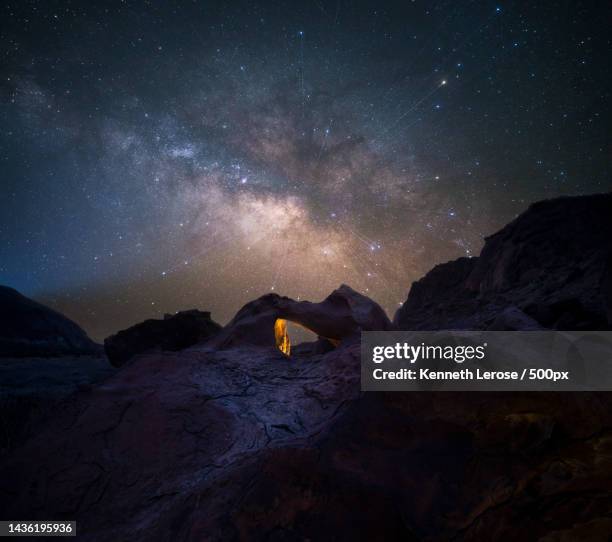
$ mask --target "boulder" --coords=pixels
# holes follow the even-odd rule
[[[179,312],[173,315],[166,314],[163,320],[150,319],[135,325],[105,339],[104,348],[110,362],[115,366],[121,366],[135,356],[149,350],[156,349],[175,351],[181,350],[210,338],[221,330],[221,326],[212,320],[209,312],[203,312],[195,309]]]
[[[24,296],[10,287],[0,286],[0,357],[39,357],[77,355],[88,355],[100,353],[102,348],[92,341],[82,328],[62,314]]]

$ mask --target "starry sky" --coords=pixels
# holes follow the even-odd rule
[[[318,302],[343,282],[377,300],[392,317],[413,282],[436,264],[462,256],[477,255],[486,237],[537,200],[555,196],[609,191],[612,187],[610,129],[610,12],[606,2],[416,1],[399,2],[338,0],[243,2],[63,2],[18,0],[2,4],[0,102],[0,281],[60,310],[77,321],[97,340],[146,318],[193,307],[211,311],[215,320],[224,323],[245,303],[269,291]]]

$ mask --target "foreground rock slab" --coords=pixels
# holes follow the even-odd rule
[[[192,349],[176,353],[152,353],[137,357],[105,382],[70,398],[42,424],[38,433],[0,463],[0,508],[7,517],[77,519],[80,541],[229,540],[324,540],[333,533],[336,540],[558,540],[561,532],[569,541],[588,531],[606,532],[612,501],[612,394],[360,393],[359,388],[359,346],[349,342],[322,356],[290,360],[274,348]]]

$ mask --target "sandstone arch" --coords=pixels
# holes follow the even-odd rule
[[[343,284],[320,303],[298,301],[275,294],[267,294],[245,305],[213,340],[214,346],[224,348],[242,345],[279,346],[279,341],[286,347],[283,337],[283,321],[291,321],[336,344],[344,339],[356,335],[361,331],[386,330],[392,329],[392,324],[384,311],[376,302]]]

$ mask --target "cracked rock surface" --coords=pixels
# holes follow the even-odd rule
[[[220,478],[273,449],[291,445],[302,447],[337,419],[347,401],[359,396],[358,345],[350,345],[327,355],[298,360],[288,359],[275,349],[190,350],[179,353],[154,353],[136,358],[104,383],[73,396],[40,425],[40,431],[8,457],[0,467],[1,486],[0,507],[10,517],[78,517],[80,535],[91,540],[120,540],[129,531],[136,539],[151,540],[155,531],[164,540],[176,528],[166,523],[193,498],[214,489]],[[240,488],[236,488],[236,493],[226,493],[225,497],[234,501]]]
[[[423,540],[606,540],[611,531],[612,495],[612,394],[360,393],[359,388],[359,345],[348,342],[324,355],[287,358],[275,349],[246,347],[216,351],[202,347],[175,353],[152,353],[136,358],[104,382],[71,397],[42,424],[37,432],[0,463],[0,507],[6,517],[37,519],[76,519],[81,540]]]

